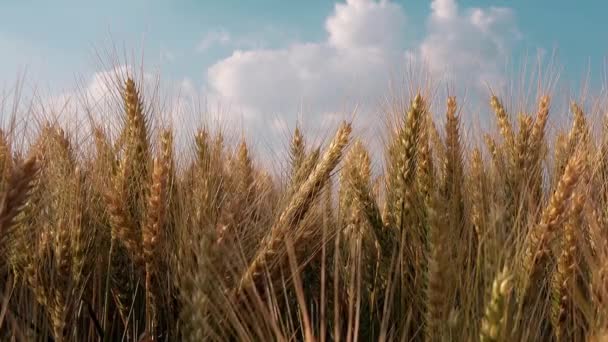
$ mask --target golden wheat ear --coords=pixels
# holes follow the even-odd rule
[[[506,268],[502,272],[498,273],[492,284],[490,299],[486,306],[485,312],[481,322],[480,337],[480,341],[485,342],[504,341],[508,340],[508,335],[505,328],[508,312],[508,300],[512,287],[511,281],[512,277]]]
[[[490,102],[490,104],[496,115],[498,122],[500,133],[505,141],[507,149],[510,153],[510,156],[513,156],[516,150],[515,145],[515,138],[512,125],[509,118],[508,114],[503,104],[500,100],[496,95],[492,95]]]
[[[531,198],[533,203],[538,203],[542,200],[543,190],[543,171],[542,166],[546,153],[546,141],[545,134],[550,108],[550,97],[545,95],[540,98],[536,115],[531,131],[529,141],[529,149],[527,153],[527,159],[525,163],[526,167],[529,171],[529,182]]]
[[[589,269],[583,256],[589,247],[586,243],[585,232],[586,227],[583,212],[586,201],[585,189],[580,186],[578,191],[573,195],[571,207],[567,214],[566,222],[563,227],[563,235],[561,243],[561,251],[557,259],[557,267],[552,280],[553,304],[551,316],[557,341],[582,341],[587,334],[589,323],[583,309],[588,306],[590,301],[588,289],[589,275]]]
[[[156,290],[153,286],[153,279],[156,275],[158,271],[157,259],[159,253],[158,248],[164,224],[166,208],[166,185],[168,169],[168,160],[155,158],[154,163],[152,182],[148,201],[147,214],[147,220],[142,230],[142,239],[143,255],[145,266],[145,281],[147,326],[148,331],[155,332],[157,321],[157,299]]]
[[[300,129],[300,125],[298,124],[295,129],[293,135],[290,146],[289,154],[291,165],[291,178],[293,179],[302,165],[306,157],[306,146],[304,138]]]
[[[37,158],[33,156],[12,169],[4,192],[0,204],[0,253],[5,245],[4,239],[10,237],[10,232],[15,223],[15,219],[27,201],[28,195],[33,187],[35,179],[39,169]]]
[[[426,110],[426,105],[424,100],[419,93],[412,101],[405,117],[404,126],[400,128],[394,140],[389,147],[388,155],[389,161],[388,169],[389,169],[387,189],[387,202],[388,206],[387,225],[393,228],[391,230],[402,231],[409,215],[403,211],[408,211],[412,206],[412,186],[415,179],[415,174],[419,133]]]
[[[568,162],[555,190],[552,195],[548,205],[542,213],[540,222],[530,230],[524,246],[523,262],[519,288],[520,301],[522,306],[522,313],[530,315],[539,307],[543,310],[547,310],[546,291],[549,285],[548,278],[552,259],[551,246],[557,230],[563,223],[563,219],[569,207],[572,195],[585,169],[583,154],[579,153],[572,156]],[[530,317],[525,319],[538,319],[538,317]],[[545,321],[547,317],[542,317],[541,322]]]

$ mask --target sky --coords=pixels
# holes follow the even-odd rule
[[[534,63],[539,55],[558,66],[561,83],[577,88],[588,75],[591,87],[600,89],[608,47],[608,23],[603,16],[608,10],[608,1],[514,1],[447,0],[417,1],[393,0],[289,1],[271,0],[249,1],[140,0],[124,1],[61,1],[1,0],[0,5],[0,89],[10,87],[20,75],[25,75],[26,84],[47,90],[49,97],[65,97],[80,79],[88,89],[99,89],[100,75],[111,71],[104,59],[113,48],[140,57],[142,53],[150,72],[158,72],[166,86],[181,89],[176,93],[202,97],[231,110],[223,115],[257,131],[268,130],[270,135],[279,135],[299,117],[315,130],[357,107],[363,122],[373,121],[372,113],[392,81],[402,79],[409,65],[423,65],[434,78],[483,95],[488,88],[508,84],[526,61]]]

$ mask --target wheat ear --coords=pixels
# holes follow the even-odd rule
[[[34,180],[36,177],[39,169],[36,157],[30,157],[26,161],[14,168],[11,172],[0,203],[0,253],[6,244],[4,240],[10,237],[10,232],[15,224],[15,219],[25,204],[29,194],[34,185]]]
[[[511,289],[511,276],[508,271],[505,269],[497,275],[493,282],[490,300],[486,306],[485,312],[481,322],[480,337],[480,341],[485,342],[495,342],[508,340],[505,329],[507,311],[508,299]]]

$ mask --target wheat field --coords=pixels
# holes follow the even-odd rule
[[[511,112],[498,94],[487,99],[497,124],[487,132],[474,132],[478,141],[464,138],[462,117],[467,115],[456,97],[442,99],[442,112],[431,112],[429,92],[413,91],[400,106],[392,106],[385,114],[391,124],[384,133],[385,149],[377,154],[352,132],[356,122],[342,122],[325,144],[311,144],[296,125],[288,143],[288,169],[277,177],[255,155],[245,139],[230,147],[221,131],[204,126],[188,138],[189,152],[176,156],[175,129],[159,124],[135,77],[128,75],[112,83],[121,100],[115,131],[93,123],[84,139],[52,120],[38,120],[32,139],[24,139],[19,129],[3,128],[0,141],[0,341],[426,341],[601,341],[608,338],[608,120],[587,114],[585,102],[571,101],[568,125],[549,134],[552,117],[552,93],[539,94],[533,107],[519,113]],[[374,172],[373,161],[380,161],[379,172]]]

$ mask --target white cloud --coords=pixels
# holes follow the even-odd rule
[[[133,67],[129,65],[119,65],[107,70],[96,72],[82,82],[77,88],[64,91],[58,94],[53,94],[49,96],[41,96],[38,104],[40,112],[45,114],[50,119],[57,117],[62,123],[67,125],[74,124],[78,125],[85,120],[92,119],[98,124],[105,125],[116,125],[122,109],[122,99],[119,92],[124,85],[122,84],[128,75],[135,78],[137,83],[143,85],[140,91],[145,98],[156,97],[155,90],[159,80],[155,75],[145,72],[141,75],[134,71]]]
[[[173,51],[165,47],[161,46],[160,51],[160,61],[163,62],[171,63],[175,61],[177,57],[177,54]]]
[[[436,18],[440,20],[444,20],[448,19],[453,18],[457,15],[457,4],[452,0],[436,0],[431,2],[432,15]]]
[[[364,0],[350,0],[344,4],[339,3],[335,5],[335,13],[326,20],[325,27],[329,36],[328,40],[331,45],[339,48],[350,49],[354,47],[377,47],[385,49],[398,49],[404,44],[404,29],[406,21],[404,13],[400,5],[386,1],[379,2]]]
[[[496,86],[505,81],[502,72],[505,60],[510,53],[513,43],[522,37],[516,26],[514,12],[507,8],[490,7],[486,9],[478,8],[471,8],[460,11],[455,0],[434,0],[431,5],[432,11],[428,23],[428,33],[418,48],[418,54],[434,74],[443,75],[448,79],[478,87],[484,87],[485,83]]]
[[[242,37],[236,37],[221,29],[210,32],[199,44],[198,49],[203,51],[213,46],[240,47],[228,57],[218,61],[207,70],[206,85],[201,89],[187,79],[178,84],[169,85],[172,102],[166,104],[165,112],[180,130],[191,131],[201,123],[200,109],[206,112],[207,120],[217,121],[218,116],[224,124],[240,128],[275,147],[284,140],[287,128],[293,128],[296,118],[301,118],[310,133],[326,136],[328,127],[333,125],[341,118],[349,117],[354,107],[358,108],[357,123],[372,134],[382,120],[371,114],[389,92],[389,82],[402,80],[404,70],[409,62],[424,63],[435,78],[457,82],[460,87],[464,85],[483,90],[486,83],[494,85],[504,80],[501,67],[513,44],[521,36],[515,23],[515,14],[508,8],[460,8],[454,0],[435,0],[430,3],[431,13],[427,19],[425,34],[416,41],[407,41],[409,20],[405,9],[399,4],[386,0],[349,0],[335,5],[334,10],[325,20],[326,38],[319,41],[294,43],[282,48],[266,48],[246,44]],[[105,105],[116,99],[115,88],[108,87],[116,72],[125,73],[128,67],[96,73],[81,87],[80,96],[84,93],[90,104]],[[205,108],[195,108],[202,93]],[[145,82],[154,80],[151,75],[144,75]],[[59,104],[70,94],[57,97]]]
[[[345,4],[337,4],[333,15],[327,18],[325,25],[328,35],[326,41],[294,44],[282,49],[263,49],[237,50],[231,56],[218,62],[208,69],[208,88],[218,99],[241,109],[246,118],[262,122],[278,114],[288,118],[289,125],[293,123],[300,105],[305,107],[303,115],[311,114],[313,118],[304,116],[304,121],[317,121],[318,113],[351,110],[356,103],[378,101],[386,88],[393,67],[398,67],[405,51],[399,48],[403,35],[405,16],[400,6],[386,1],[379,2],[356,0],[350,0]]]
[[[205,101],[215,104],[220,103],[211,96],[207,99],[201,99],[202,89],[198,88],[191,79],[186,78],[176,81],[164,80],[159,83],[159,75],[146,72],[142,73],[130,65],[120,65],[105,70],[96,72],[82,81],[78,87],[47,96],[39,96],[37,103],[39,111],[45,113],[49,118],[58,117],[65,122],[80,122],[85,119],[92,118],[96,124],[106,125],[116,125],[123,112],[123,99],[121,93],[127,76],[134,78],[139,91],[147,110],[154,110],[153,116],[157,121],[153,124],[163,126],[167,125],[176,126],[181,131],[192,133],[208,119],[213,120],[220,120],[217,116],[206,118],[207,107]]]
[[[197,52],[202,52],[206,51],[210,48],[217,45],[224,46],[228,45],[232,40],[231,34],[224,29],[219,29],[217,30],[213,30],[208,32],[199,43],[197,47]]]
[[[270,127],[284,127],[284,125],[266,124],[279,114],[292,127],[300,105],[304,104],[304,121],[317,126],[312,131],[322,129],[323,113],[349,112],[356,104],[364,114],[357,117],[359,123],[366,124],[373,118],[369,114],[387,93],[389,82],[402,79],[404,67],[410,62],[424,63],[435,78],[452,80],[476,89],[502,80],[501,68],[514,40],[519,37],[514,14],[510,9],[493,7],[460,9],[454,0],[436,0],[431,3],[431,14],[427,21],[426,33],[418,42],[406,41],[407,26],[406,13],[401,5],[387,0],[348,0],[335,5],[333,13],[325,20],[326,39],[321,41],[298,43],[279,49],[241,49],[210,67],[207,74],[208,91],[216,98],[247,114],[248,123],[266,130]]]
[[[208,31],[204,36],[197,44],[195,48],[196,52],[200,53],[204,53],[214,48],[221,48],[226,50],[243,49],[262,49],[270,43],[278,41],[284,41],[290,38],[289,33],[278,29],[270,25],[260,28],[253,32],[239,34],[235,34],[223,28],[218,28]]]
[[[89,133],[90,123],[103,127],[116,137],[122,124],[120,119],[124,114],[123,100],[120,93],[127,76],[134,78],[144,102],[145,109],[155,111],[151,116],[154,120],[150,122],[152,129],[174,127],[176,134],[174,142],[178,151],[184,151],[190,147],[192,137],[207,119],[212,120],[218,117],[205,117],[205,108],[197,108],[197,102],[201,92],[189,78],[176,82],[164,82],[160,85],[158,75],[146,72],[140,73],[132,65],[120,65],[106,70],[96,72],[84,80],[78,88],[65,91],[59,94],[48,96],[41,96],[38,104],[37,112],[42,114],[51,121],[57,119],[62,126],[68,128],[72,131],[85,136]],[[157,88],[162,85],[162,89]]]

